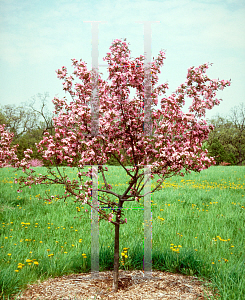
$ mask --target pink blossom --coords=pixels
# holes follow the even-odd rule
[[[103,185],[99,190],[105,194],[120,197],[114,190],[109,179],[105,175],[107,169],[103,167],[111,157],[117,158],[125,168],[127,156],[137,165],[126,169],[128,174],[138,183],[140,179],[139,166],[151,165],[151,178],[158,174],[161,179],[158,183],[159,187],[164,179],[174,174],[183,175],[182,170],[184,166],[188,172],[205,170],[216,162],[213,157],[208,158],[208,153],[201,148],[202,142],[207,139],[212,127],[197,120],[205,116],[206,110],[212,108],[221,102],[215,97],[218,90],[230,85],[230,81],[224,80],[212,80],[205,74],[210,65],[206,63],[197,67],[192,67],[188,69],[186,81],[182,84],[170,95],[166,97],[167,83],[157,86],[159,72],[165,58],[165,53],[161,50],[158,56],[150,65],[152,94],[151,129],[155,131],[155,136],[147,135],[148,127],[145,121],[145,102],[144,79],[145,75],[143,54],[134,60],[130,59],[128,45],[120,40],[115,40],[104,60],[108,62],[110,83],[105,81],[98,75],[99,121],[98,136],[92,136],[91,110],[88,105],[93,88],[92,72],[88,70],[85,62],[73,59],[72,64],[75,70],[73,74],[81,83],[75,83],[73,76],[67,74],[67,70],[65,66],[56,71],[58,78],[62,80],[63,88],[72,98],[71,102],[55,97],[53,101],[55,108],[55,116],[53,120],[55,131],[54,136],[46,132],[43,138],[36,146],[43,159],[48,161],[59,169],[59,164],[64,163],[69,166],[78,168],[78,177],[71,181],[62,171],[60,176],[52,174],[52,176],[33,174],[27,179],[20,180],[23,186],[25,180],[27,185],[44,183],[65,185],[66,191],[63,197],[71,196],[85,204],[91,205],[92,187],[92,172],[79,172],[86,165],[102,165],[98,168],[103,175]],[[126,201],[130,201],[135,198],[137,202],[142,195],[136,184],[129,182]],[[26,150],[25,157],[19,165],[25,172],[29,171],[31,151]],[[192,99],[188,114],[182,113],[186,96]],[[113,214],[103,211],[103,218],[111,222]],[[132,99],[129,95],[129,86],[134,88],[137,96]],[[9,143],[9,136],[4,135],[4,143]],[[89,177],[87,181],[83,182],[82,175]],[[154,107],[159,101],[160,109]],[[111,206],[109,199],[107,205]]]
[[[112,215],[110,212],[108,221],[111,222],[111,221],[113,217],[113,213]]]
[[[18,145],[16,145],[11,148],[11,144],[14,136],[14,134],[7,131],[5,131],[5,124],[1,125],[0,126],[0,169],[1,167],[12,166],[18,166],[21,164],[20,163],[17,157],[16,153]]]

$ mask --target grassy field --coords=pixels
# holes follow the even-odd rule
[[[166,180],[161,191],[152,194],[152,259],[153,269],[180,273],[197,276],[201,279],[209,280],[212,288],[216,289],[219,295],[214,299],[244,299],[245,291],[245,184],[245,167],[233,166],[214,166],[199,173],[194,172],[184,177],[173,177]],[[86,272],[91,271],[91,212],[89,206],[80,206],[71,199],[66,201],[58,201],[46,202],[38,198],[44,194],[46,190],[50,189],[53,195],[58,195],[64,188],[60,186],[35,186],[30,189],[25,187],[22,193],[17,193],[17,187],[14,183],[14,178],[24,173],[10,168],[0,169],[0,218],[1,222],[0,251],[0,297],[7,300],[11,295],[20,293],[28,283],[66,274]],[[120,226],[120,250],[127,248],[127,258],[120,262],[120,269],[143,269],[143,263],[144,213],[143,209],[133,210],[127,209],[124,214],[129,222]],[[114,236],[114,225],[102,220],[100,224],[100,271],[113,270]],[[109,182],[117,192],[124,191],[129,178],[119,167],[108,166],[108,171]],[[133,202],[125,203],[125,207],[143,207],[143,198],[139,203]],[[77,176],[75,170],[69,168],[70,178]],[[39,173],[44,173],[46,168],[37,168]],[[99,180],[99,187],[103,179],[100,173]],[[158,177],[151,182],[153,188]]]

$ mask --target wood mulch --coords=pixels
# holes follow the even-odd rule
[[[214,299],[208,282],[201,281],[197,277],[159,271],[152,271],[152,278],[147,280],[143,276],[143,272],[139,270],[129,271],[119,270],[119,288],[117,293],[112,292],[113,275],[113,271],[105,271],[99,273],[100,278],[91,278],[91,273],[87,273],[73,274],[55,278],[50,278],[44,281],[29,285],[20,295],[10,298],[12,300],[32,300],[37,299],[42,300],[47,299],[51,300],[86,299],[109,299],[114,300],[131,299],[140,300],[144,299],[148,300],[159,299],[173,300],[196,299],[200,300],[209,299]]]

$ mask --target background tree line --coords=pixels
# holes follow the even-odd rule
[[[15,134],[12,144],[19,144],[17,155],[19,159],[24,158],[23,151],[29,148],[33,148],[33,157],[41,160],[41,157],[37,151],[35,145],[37,143],[42,139],[44,131],[47,130],[53,135],[54,133],[54,129],[52,120],[53,114],[48,107],[48,102],[47,97],[49,97],[48,92],[43,95],[37,93],[37,98],[34,96],[30,101],[23,103],[18,106],[14,105],[0,105],[0,124],[6,124],[6,129]],[[213,124],[215,128],[210,132],[208,140],[204,141],[203,148],[208,150],[210,156],[215,157],[216,163],[217,165],[223,162],[229,163],[231,165],[245,165],[245,107],[242,102],[239,106],[232,109],[227,117],[220,117],[219,115],[207,120],[207,124]],[[107,163],[110,165],[119,165],[118,161],[113,156]],[[128,157],[127,164],[130,165],[130,161]]]

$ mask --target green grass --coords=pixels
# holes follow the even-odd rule
[[[244,299],[245,291],[245,250],[244,246],[245,228],[244,214],[245,202],[245,168],[237,166],[214,166],[199,173],[192,172],[184,177],[173,177],[166,180],[161,191],[152,194],[152,260],[153,270],[167,271],[197,276],[201,279],[208,280],[217,293],[216,299]],[[17,193],[17,186],[13,182],[16,174],[23,175],[22,171],[17,171],[11,168],[0,169],[0,233],[0,297],[7,299],[14,294],[20,293],[28,283],[33,283],[39,279],[42,281],[48,278],[74,273],[91,272],[91,212],[89,206],[80,206],[71,199],[65,202],[55,199],[51,202],[46,202],[38,198],[43,195],[47,189],[54,195],[61,194],[64,188],[60,186],[34,186],[30,189],[25,187],[22,193]],[[120,261],[120,269],[143,269],[144,209],[132,210],[128,209],[123,212],[129,223],[120,226],[120,251],[123,252],[123,248],[128,248],[128,256],[124,265]],[[100,236],[100,271],[112,270],[114,257],[114,225],[102,220],[99,224]],[[118,167],[108,166],[108,174],[109,182],[117,192],[124,191],[129,177]],[[143,207],[143,198],[139,203],[133,202],[125,203],[124,208]],[[74,170],[69,168],[70,178],[77,176]],[[38,172],[44,173],[46,168],[37,168]],[[100,173],[99,184],[103,181]],[[157,179],[152,180],[152,188]]]

